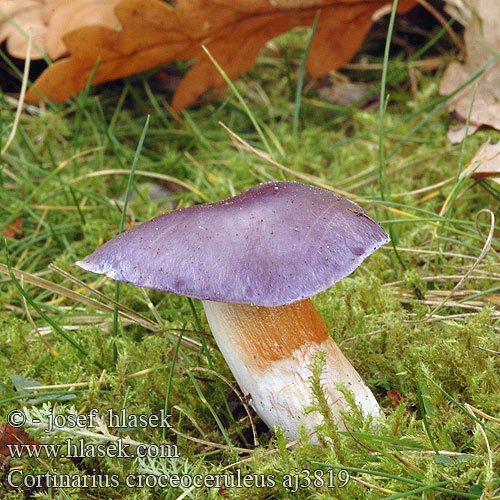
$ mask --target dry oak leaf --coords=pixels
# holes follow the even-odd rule
[[[112,29],[118,27],[118,21],[114,13],[115,6],[119,3],[120,0],[49,0],[48,4],[43,13],[44,22],[47,23],[47,32],[44,45],[46,52],[52,60],[68,54],[67,48],[63,42],[64,36],[72,31],[81,27],[93,24],[98,24]]]
[[[6,41],[7,52],[14,57],[21,59],[25,59],[27,48],[27,30],[31,29],[33,45],[32,54],[32,59],[40,59],[43,55],[35,48],[40,46],[43,50],[46,27],[42,21],[42,11],[46,3],[46,0],[0,0],[0,43]]]
[[[112,28],[116,27],[118,22],[114,14],[114,8],[120,0],[0,0],[0,43],[7,40],[7,52],[14,57],[22,59],[26,57],[28,41],[28,29],[32,34],[33,46],[31,59],[39,59],[44,57],[37,47],[43,51],[52,59],[56,59],[68,54],[66,47],[62,40],[63,36],[78,28],[92,24],[98,24]]]
[[[472,178],[479,179],[492,178],[490,179],[500,184],[500,141],[495,144],[490,144],[489,142],[483,143],[477,151],[467,168],[463,172],[462,177],[472,171]]]
[[[371,15],[386,4],[387,0],[179,0],[172,6],[162,0],[122,0],[116,5],[115,14],[122,28],[114,30],[97,24],[82,27],[67,34],[62,38],[71,56],[57,62],[47,69],[34,84],[39,92],[54,101],[61,102],[86,87],[94,68],[98,65],[91,83],[95,84],[123,77],[180,59],[198,59],[184,78],[175,93],[172,106],[176,110],[181,110],[196,102],[197,97],[208,89],[225,87],[225,82],[202,49],[204,44],[232,80],[250,69],[262,46],[270,39],[295,27],[312,25],[317,9],[322,11],[307,62],[307,70],[315,78],[343,65],[352,58],[362,42],[372,22]],[[415,5],[416,0],[400,0],[398,10],[402,13]],[[33,102],[40,98],[33,88],[26,97]]]
[[[465,26],[465,44],[467,53],[465,63],[452,62],[445,71],[440,86],[440,94],[445,95],[451,93],[464,83],[471,75],[482,67],[492,56],[491,50],[500,51],[500,11],[497,0],[472,0],[467,4],[453,0],[447,0],[449,7],[456,9],[461,8],[457,14]],[[470,116],[470,123],[474,126],[469,127],[468,134],[470,135],[483,125],[500,130],[500,59],[489,66],[483,74],[475,80],[477,84],[477,90]],[[474,84],[470,84],[448,102],[448,109],[457,114],[464,123],[468,114],[473,94]],[[465,134],[465,125],[457,131],[450,131],[448,137],[452,143],[461,142]]]

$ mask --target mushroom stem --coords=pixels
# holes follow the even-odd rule
[[[279,425],[288,439],[298,439],[301,424],[309,431],[322,422],[322,417],[318,411],[304,415],[304,411],[313,401],[309,378],[311,374],[310,367],[317,351],[325,351],[325,366],[323,374],[324,390],[330,404],[334,420],[340,428],[344,428],[340,410],[348,411],[349,407],[342,393],[335,388],[340,383],[353,393],[356,403],[365,415],[370,414],[376,417],[381,415],[380,407],[370,390],[330,336],[326,326],[310,300],[306,299],[289,305],[270,307],[203,301],[207,318],[214,337],[225,359],[244,394],[250,398],[250,404],[269,427]]]

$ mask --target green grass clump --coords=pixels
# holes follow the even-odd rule
[[[48,104],[23,112],[14,140],[0,164],[0,233],[22,217],[21,236],[6,239],[0,258],[0,376],[0,422],[5,422],[10,410],[24,408],[32,423],[26,427],[36,441],[61,445],[69,438],[93,444],[110,442],[104,430],[86,429],[82,438],[72,430],[49,436],[42,429],[50,411],[87,414],[90,410],[156,414],[166,408],[172,415],[173,429],[127,428],[116,435],[142,443],[176,445],[179,458],[145,460],[109,458],[11,458],[10,467],[22,467],[26,474],[43,474],[54,467],[67,476],[117,476],[119,487],[30,489],[1,491],[1,498],[86,498],[177,499],[188,486],[131,488],[123,484],[127,475],[241,475],[255,478],[248,488],[215,487],[191,489],[187,498],[265,499],[498,498],[500,485],[500,377],[499,264],[494,251],[486,253],[460,288],[443,304],[450,291],[478,260],[491,227],[490,216],[477,213],[486,208],[498,215],[498,197],[491,185],[482,186],[469,178],[458,184],[458,175],[484,140],[496,140],[497,131],[479,131],[462,145],[450,146],[445,134],[451,121],[437,92],[440,71],[420,74],[415,95],[406,88],[407,74],[401,57],[386,61],[388,105],[381,117],[373,106],[342,106],[321,100],[307,78],[298,116],[293,86],[306,34],[293,33],[276,41],[290,56],[292,70],[269,48],[256,66],[222,98],[183,112],[181,121],[167,111],[168,97],[151,89],[150,75],[141,75],[90,91],[63,105]],[[315,400],[309,411],[320,411],[327,418],[318,431],[319,447],[305,442],[290,448],[279,429],[272,433],[253,415],[260,444],[254,446],[250,421],[225,380],[236,384],[210,333],[200,302],[190,303],[182,297],[120,284],[118,296],[115,283],[82,271],[73,264],[119,232],[173,208],[219,200],[271,179],[299,180],[346,191],[389,230],[393,241],[367,259],[355,273],[313,299],[330,332],[381,403],[385,416],[375,425],[354,410],[344,415],[348,431],[341,431],[330,421],[322,392],[320,357],[310,371]],[[268,152],[292,174],[246,151],[238,151],[219,120],[255,148]],[[0,96],[0,128],[3,142],[10,132],[15,112],[4,95]],[[53,264],[105,295],[101,298],[47,265]],[[491,246],[498,251],[500,227],[495,219]],[[9,468],[0,456],[0,479],[5,487]],[[448,197],[454,198],[451,211],[438,215]],[[121,303],[119,320],[114,322],[114,297]],[[152,182],[164,190],[160,198],[152,197]],[[54,387],[44,390],[23,389],[34,383]],[[19,272],[13,281],[6,263]],[[129,180],[131,197],[123,207]],[[386,184],[382,197],[380,179]]]

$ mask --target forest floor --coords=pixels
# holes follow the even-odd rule
[[[445,32],[437,25],[422,37],[416,50],[435,37],[428,50],[410,63],[403,50],[384,61],[382,36],[371,35],[350,67],[321,80],[304,79],[300,99],[296,99],[297,76],[309,31],[303,30],[279,38],[265,48],[253,69],[224,94],[177,115],[169,111],[169,97],[154,71],[92,89],[61,105],[26,106],[0,168],[0,231],[6,238],[0,254],[0,422],[6,422],[10,411],[21,408],[27,420],[25,428],[36,442],[65,445],[67,438],[96,447],[119,437],[151,445],[170,444],[179,457],[131,459],[102,456],[81,459],[57,457],[0,457],[1,498],[113,498],[142,499],[213,498],[252,499],[499,498],[500,478],[500,280],[498,254],[499,242],[499,192],[491,181],[476,181],[463,173],[480,144],[498,137],[497,131],[482,130],[453,146],[446,134],[452,120],[438,91],[442,71],[455,54]],[[123,222],[126,229],[171,209],[222,200],[267,180],[294,180],[330,189],[348,197],[369,212],[391,236],[391,242],[370,256],[352,275],[312,299],[332,335],[379,401],[385,415],[375,427],[355,412],[345,415],[348,432],[327,425],[317,430],[322,445],[288,446],[281,433],[271,433],[254,413],[250,420],[230,385],[236,384],[209,331],[201,303],[160,291],[143,290],[82,271],[75,264],[119,232],[128,180],[132,188]],[[51,412],[88,414],[94,407],[101,415],[110,409],[136,414],[158,414],[164,408],[171,414],[172,428],[66,428],[46,434]],[[253,486],[189,488],[189,477],[239,474],[253,477]],[[0,127],[3,147],[15,121],[16,99],[0,96]],[[47,471],[55,469],[60,477],[85,477],[100,489],[47,487]],[[164,487],[165,474],[185,476],[185,483]],[[386,71],[385,109],[379,109],[382,71]],[[347,96],[344,104],[325,99],[340,88]],[[161,487],[137,488],[140,475]],[[117,319],[111,298],[120,303]],[[253,438],[251,421],[257,431],[258,445]],[[365,87],[373,92],[357,100]],[[25,485],[16,490],[9,480]]]

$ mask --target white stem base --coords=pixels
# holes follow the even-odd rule
[[[299,438],[301,425],[311,432],[323,421],[319,411],[304,415],[304,410],[314,402],[310,387],[311,365],[317,352],[325,351],[325,364],[322,379],[325,394],[329,401],[333,417],[339,427],[344,428],[340,410],[350,411],[343,394],[334,388],[339,382],[353,393],[356,403],[365,415],[381,416],[381,410],[371,391],[364,383],[359,375],[328,334],[326,327],[310,301],[272,308],[203,301],[204,307],[214,337],[225,359],[244,394],[249,396],[250,404],[270,428],[279,425],[288,439],[293,440]],[[297,339],[305,328],[311,328],[311,324],[319,330],[313,334],[309,333],[305,342],[301,344]],[[291,312],[293,319],[292,325],[286,321]],[[297,324],[297,317],[305,319],[301,324]]]

